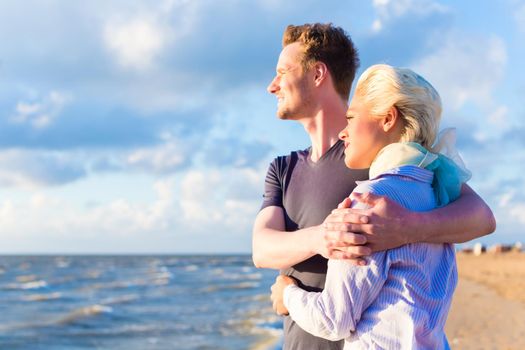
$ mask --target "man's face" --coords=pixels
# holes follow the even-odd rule
[[[296,119],[308,117],[308,110],[312,103],[312,88],[309,84],[310,71],[305,72],[301,64],[302,48],[300,43],[293,43],[284,47],[280,54],[276,69],[276,75],[268,87],[267,90],[278,98],[278,106],[277,115],[282,119]]]

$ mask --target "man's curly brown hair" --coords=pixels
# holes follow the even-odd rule
[[[317,62],[322,62],[326,64],[334,82],[335,88],[338,93],[343,99],[348,100],[352,83],[359,65],[358,53],[350,37],[342,28],[333,26],[331,23],[326,24],[314,23],[315,24],[293,25],[289,25],[284,32],[282,41],[283,47],[296,42],[300,43],[303,47],[304,53],[302,60],[303,69],[308,70]]]

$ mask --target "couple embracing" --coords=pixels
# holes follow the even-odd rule
[[[274,78],[267,90],[278,98],[278,118],[300,122],[311,139],[311,148],[274,159],[266,176],[263,205],[255,221],[253,232],[253,260],[257,267],[281,269],[281,273],[272,287],[272,302],[277,313],[284,315],[284,349],[448,349],[444,327],[457,278],[453,243],[461,243],[492,232],[495,227],[494,216],[482,199],[465,183],[470,176],[457,155],[451,152],[451,132],[438,136],[442,100],[433,86],[412,70],[377,64],[367,69],[358,79],[351,103],[347,102],[359,62],[357,52],[350,38],[341,28],[326,24],[287,26]]]

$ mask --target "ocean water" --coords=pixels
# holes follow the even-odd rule
[[[282,320],[272,312],[269,296],[269,289],[276,275],[275,271],[254,268],[250,256],[0,256],[0,349],[54,350],[69,349],[235,349],[272,350],[280,348]]]

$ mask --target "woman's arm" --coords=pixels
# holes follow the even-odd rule
[[[289,312],[291,318],[303,329],[309,333],[333,341],[346,338],[355,330],[363,312],[376,298],[385,282],[388,272],[385,263],[386,252],[379,252],[373,254],[369,259],[368,265],[364,267],[358,267],[341,260],[330,260],[328,264],[328,271],[324,291],[319,293],[308,292],[299,288],[289,280],[278,277],[276,284],[272,288],[272,298],[276,311],[283,313]],[[276,305],[276,301],[281,300],[283,305]]]
[[[305,291],[293,284],[291,279],[278,278],[272,289],[272,300],[274,304],[274,309],[280,314],[289,313],[291,318],[304,330],[316,336],[334,341],[348,337],[355,330],[363,312],[371,305],[378,295],[388,276],[389,264],[386,260],[387,252],[383,251],[374,253],[369,257],[367,266],[356,266],[344,260],[329,260],[324,290],[319,293]],[[372,190],[368,183],[362,183],[353,191],[366,190]],[[365,204],[355,203],[356,208],[365,208]],[[292,284],[287,287],[282,284]]]

